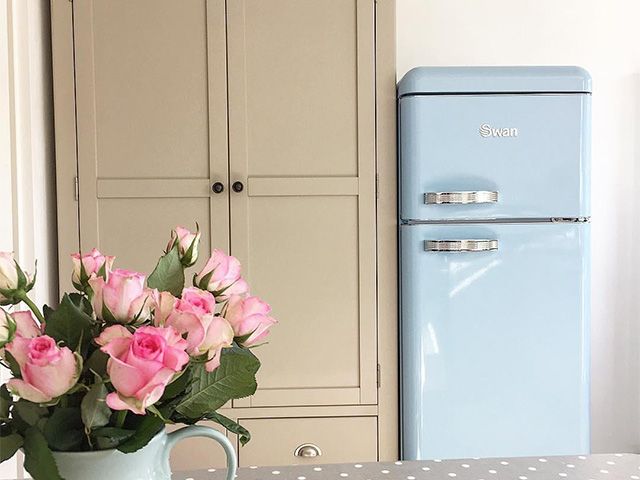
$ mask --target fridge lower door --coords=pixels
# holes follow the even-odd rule
[[[589,433],[588,224],[542,224],[414,225],[401,227],[401,272],[402,442],[403,458],[409,460],[453,458],[584,454],[589,452]]]

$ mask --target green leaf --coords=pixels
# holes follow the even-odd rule
[[[41,418],[48,415],[48,410],[46,407],[42,407],[36,404],[22,399],[15,403],[13,413],[28,425],[32,426],[36,425]]]
[[[206,419],[210,420],[221,425],[234,434],[238,435],[240,442],[243,446],[250,441],[251,435],[249,431],[236,422],[216,412],[206,415]]]
[[[83,311],[82,307],[74,303],[69,295],[65,294],[58,308],[54,310],[48,307],[44,308],[46,322],[45,333],[53,338],[57,341],[62,342],[72,350],[76,351],[84,356],[92,337],[93,318]]]
[[[80,409],[76,407],[70,407],[68,408],[57,408],[44,426],[43,433],[50,447],[57,451],[75,451],[79,450],[83,443],[85,438],[84,433],[84,426],[81,417]]]
[[[103,378],[106,376],[106,367],[109,356],[105,353],[100,350],[101,349],[96,349],[89,357],[87,361],[84,364],[84,372],[91,371]]]
[[[254,394],[257,387],[255,375],[260,366],[260,362],[250,351],[236,346],[223,350],[219,367],[212,372],[207,372],[204,364],[193,364],[193,382],[184,398],[176,407],[177,412],[189,418],[200,418],[216,410],[232,399],[242,398]]]
[[[36,427],[30,427],[27,431],[24,440],[23,448],[25,454],[24,467],[31,475],[34,479],[41,480],[63,480],[59,473],[58,469],[51,451],[43,434]]]
[[[10,371],[13,377],[21,379],[22,377],[20,367],[17,361],[13,355],[5,349],[4,351],[5,359],[9,366]]]
[[[108,392],[106,386],[101,382],[93,385],[81,401],[81,418],[87,430],[104,426],[108,424],[112,413],[105,400]]]
[[[160,258],[154,270],[148,278],[147,283],[149,288],[155,288],[161,291],[166,291],[176,296],[180,295],[184,287],[185,278],[184,273],[184,267],[181,262],[178,250],[178,246],[176,244],[171,250]]]
[[[104,427],[96,429],[92,433],[92,435],[98,448],[102,450],[115,448],[121,443],[132,437],[136,431],[113,427]]]
[[[187,388],[192,381],[191,373],[191,369],[187,368],[184,372],[169,384],[166,387],[160,401],[161,403],[175,398],[186,391]]]
[[[12,397],[4,383],[0,388],[0,420],[5,420],[9,419],[9,411],[12,401]]]
[[[132,453],[147,445],[164,427],[164,422],[158,417],[152,415],[148,415],[143,417],[142,421],[135,427],[135,433],[128,440],[121,444],[118,448],[119,451],[125,453]]]
[[[10,459],[23,444],[23,438],[20,434],[16,433],[12,433],[8,435],[0,437],[0,463]]]
[[[92,316],[93,312],[92,306],[90,302],[85,295],[78,293],[70,293],[69,296],[74,305],[76,305],[78,308],[89,316]]]

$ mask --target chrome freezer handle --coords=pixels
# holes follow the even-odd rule
[[[467,239],[465,240],[425,240],[424,245],[424,250],[428,252],[481,252],[498,250],[498,240],[492,239]]]
[[[424,194],[424,204],[451,204],[458,205],[488,203],[497,203],[498,199],[498,191],[457,191],[453,192],[428,192]]]

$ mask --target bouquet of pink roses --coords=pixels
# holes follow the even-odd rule
[[[253,394],[257,388],[255,375],[261,364],[249,349],[263,341],[275,320],[269,316],[270,306],[248,292],[248,286],[241,276],[239,260],[218,250],[214,251],[202,270],[193,277],[193,286],[185,287],[185,270],[197,261],[200,233],[177,227],[155,269],[147,280],[144,274],[122,269],[113,269],[114,257],[105,256],[95,249],[84,255],[74,254],[72,280],[77,293],[65,294],[56,310],[45,306],[42,313],[28,296],[36,279],[24,271],[9,253],[0,253],[0,306],[26,304],[29,310],[0,310],[0,362],[11,371],[12,378],[0,388],[0,462],[11,458],[20,447],[25,453],[25,467],[35,479],[60,479],[51,451],[84,451],[116,448],[128,454],[142,448],[169,423],[193,424],[201,420],[214,421],[240,436],[242,445],[250,439],[249,431],[215,411],[231,400]]]

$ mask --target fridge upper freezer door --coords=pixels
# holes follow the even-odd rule
[[[437,95],[407,96],[400,99],[400,217],[405,220],[448,220],[571,217],[589,217],[590,94],[506,94],[502,95]]]
[[[400,227],[401,257],[402,443],[404,460],[419,460],[439,458],[506,457],[582,454],[589,452],[589,427],[588,246],[589,224],[458,224],[454,225],[416,225]],[[426,242],[466,239],[496,240],[497,250],[465,252],[427,251]]]

